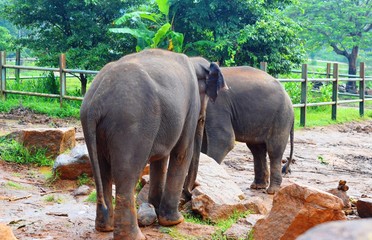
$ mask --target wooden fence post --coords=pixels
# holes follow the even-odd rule
[[[16,55],[15,64],[16,66],[20,66],[21,64],[21,60],[20,49],[17,49],[16,51]],[[15,69],[15,79],[18,80],[20,79],[20,69]]]
[[[301,84],[301,103],[305,105],[302,108],[301,106],[300,117],[300,124],[301,126],[305,126],[306,125],[306,121],[307,103],[307,95],[308,77],[308,66],[307,64],[303,64],[302,67],[302,74],[301,78],[304,80]]]
[[[326,78],[330,78],[331,76],[331,63],[327,63],[326,72]]]
[[[6,64],[6,53],[5,51],[1,51],[0,54],[0,72],[1,70],[0,79],[1,83],[0,92],[1,96],[0,96],[2,100],[6,100],[6,92],[5,94],[6,86],[6,68],[2,66]]]
[[[260,62],[260,69],[266,72],[267,72],[267,62]]]
[[[365,64],[366,63],[362,62],[360,64],[360,75],[361,81],[359,83],[359,96],[362,101],[360,102],[359,103],[359,112],[361,117],[364,116],[365,100]]]
[[[332,100],[334,103],[332,106],[332,117],[331,115],[332,120],[336,120],[337,118],[337,114],[338,96],[338,88],[339,76],[338,78],[339,72],[339,67],[338,63],[334,63],[333,66],[333,76],[334,80],[332,83]]]
[[[60,57],[59,61],[59,65],[60,83],[60,107],[64,106],[63,105],[63,99],[66,93],[66,72],[64,71],[66,67],[66,58],[65,54],[61,54]]]

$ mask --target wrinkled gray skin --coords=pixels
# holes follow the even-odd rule
[[[203,140],[202,152],[213,158],[220,164],[229,151],[233,149],[234,145],[234,141],[244,142],[253,154],[254,160],[254,180],[250,187],[254,189],[264,189],[268,187],[267,193],[274,194],[280,187],[282,180],[281,161],[290,135],[291,137],[291,146],[290,159],[282,170],[287,174],[293,153],[293,133],[294,115],[291,100],[280,83],[266,72],[250,67],[230,67],[228,68],[221,68],[222,73],[229,90],[220,92],[218,97],[214,104],[208,104],[206,117],[205,130]],[[266,157],[268,153],[270,160],[270,175]],[[196,58],[191,60],[198,63],[199,59]]]
[[[187,56],[162,50],[154,49],[128,55],[115,62],[109,63],[98,73],[84,99],[81,109],[81,121],[93,169],[97,193],[96,230],[101,231],[114,231],[114,239],[145,239],[138,226],[134,195],[135,186],[143,169],[148,162],[150,163],[150,181],[149,202],[156,208],[160,225],[172,225],[180,223],[184,219],[177,209],[185,177],[189,168],[191,159],[197,159],[200,152],[204,119],[208,96],[215,99],[219,88],[223,87],[224,82],[218,66],[204,59],[199,63],[193,65]],[[114,211],[112,203],[112,183],[116,184],[116,206]]]

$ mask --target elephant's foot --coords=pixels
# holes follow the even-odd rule
[[[97,225],[96,223],[95,229],[100,232],[110,232],[114,230],[114,227],[110,226],[105,226]]]
[[[270,186],[266,191],[268,194],[272,195],[279,191],[280,187],[281,186],[275,185],[274,186]]]
[[[114,228],[113,219],[108,222],[106,221],[100,221],[99,222],[98,217],[95,222],[95,228],[97,231],[104,232],[110,232],[114,230]]]
[[[159,215],[158,220],[160,225],[165,226],[169,226],[176,225],[184,221],[184,216],[183,218],[182,214],[177,211],[176,213],[172,214],[165,214]]]
[[[268,185],[268,183],[257,183],[255,180],[250,186],[251,189],[266,189]]]
[[[139,229],[138,230],[130,232],[122,232],[118,233],[114,232],[114,240],[145,240],[147,239]]]

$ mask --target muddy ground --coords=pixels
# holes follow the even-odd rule
[[[0,222],[11,226],[17,238],[26,240],[37,239],[112,239],[112,233],[100,233],[94,230],[95,204],[86,201],[87,196],[73,197],[72,193],[77,187],[77,183],[73,181],[59,181],[53,184],[48,184],[45,173],[50,169],[16,165],[0,161]],[[292,173],[284,179],[283,185],[294,182],[315,187],[324,190],[329,190],[337,187],[339,180],[345,180],[350,188],[348,192],[350,197],[356,199],[366,196],[372,197],[372,120],[361,122],[355,122],[327,127],[307,128],[295,131],[295,145],[294,154],[295,162],[292,166]],[[28,110],[20,108],[8,114],[0,114],[0,136],[22,128],[55,127],[75,126],[77,130],[77,138],[81,143],[82,137],[80,123],[73,119],[54,119],[41,115],[34,114]],[[254,195],[266,196],[260,191],[249,190],[249,186],[253,179],[253,160],[245,145],[237,142],[234,150],[230,152],[222,164],[227,171],[248,197]],[[183,239],[182,235],[187,236],[191,239],[201,239],[210,235],[214,230],[210,227],[200,226],[186,223],[178,227],[176,231],[179,237],[167,234],[168,230],[155,225],[141,229],[149,239]],[[288,147],[284,157],[289,156],[289,147]]]

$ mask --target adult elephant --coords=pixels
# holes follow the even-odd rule
[[[264,189],[268,187],[267,193],[274,194],[280,187],[282,180],[282,168],[281,164],[283,155],[290,135],[290,140],[291,148],[289,160],[283,169],[287,174],[293,153],[293,139],[294,117],[292,102],[280,82],[265,72],[251,67],[244,66],[242,67],[235,67],[221,68],[226,83],[230,90],[221,92],[215,103],[207,106],[205,129],[203,140],[202,152],[213,158],[220,164],[229,151],[233,149],[235,141],[244,142],[253,154],[254,162],[254,180],[250,187],[254,189]],[[267,153],[270,159],[270,175],[268,168],[266,157]],[[192,58],[192,61],[196,63],[202,60],[199,58]],[[192,181],[184,185],[193,185]],[[190,173],[196,170],[190,169]]]
[[[135,186],[143,169],[148,162],[150,163],[150,181],[149,202],[153,204],[157,211],[159,223],[166,226],[180,223],[184,219],[177,209],[185,177],[192,158],[197,159],[200,153],[202,132],[208,96],[215,100],[219,89],[224,87],[224,80],[217,65],[204,59],[193,65],[187,56],[158,49],[153,49],[125,56],[119,60],[108,64],[98,73],[84,99],[80,113],[83,130],[92,165],[97,192],[97,209],[95,225],[98,231],[114,231],[114,239],[145,239],[138,226],[135,204],[134,193]],[[116,184],[116,208],[112,207],[112,183]]]

